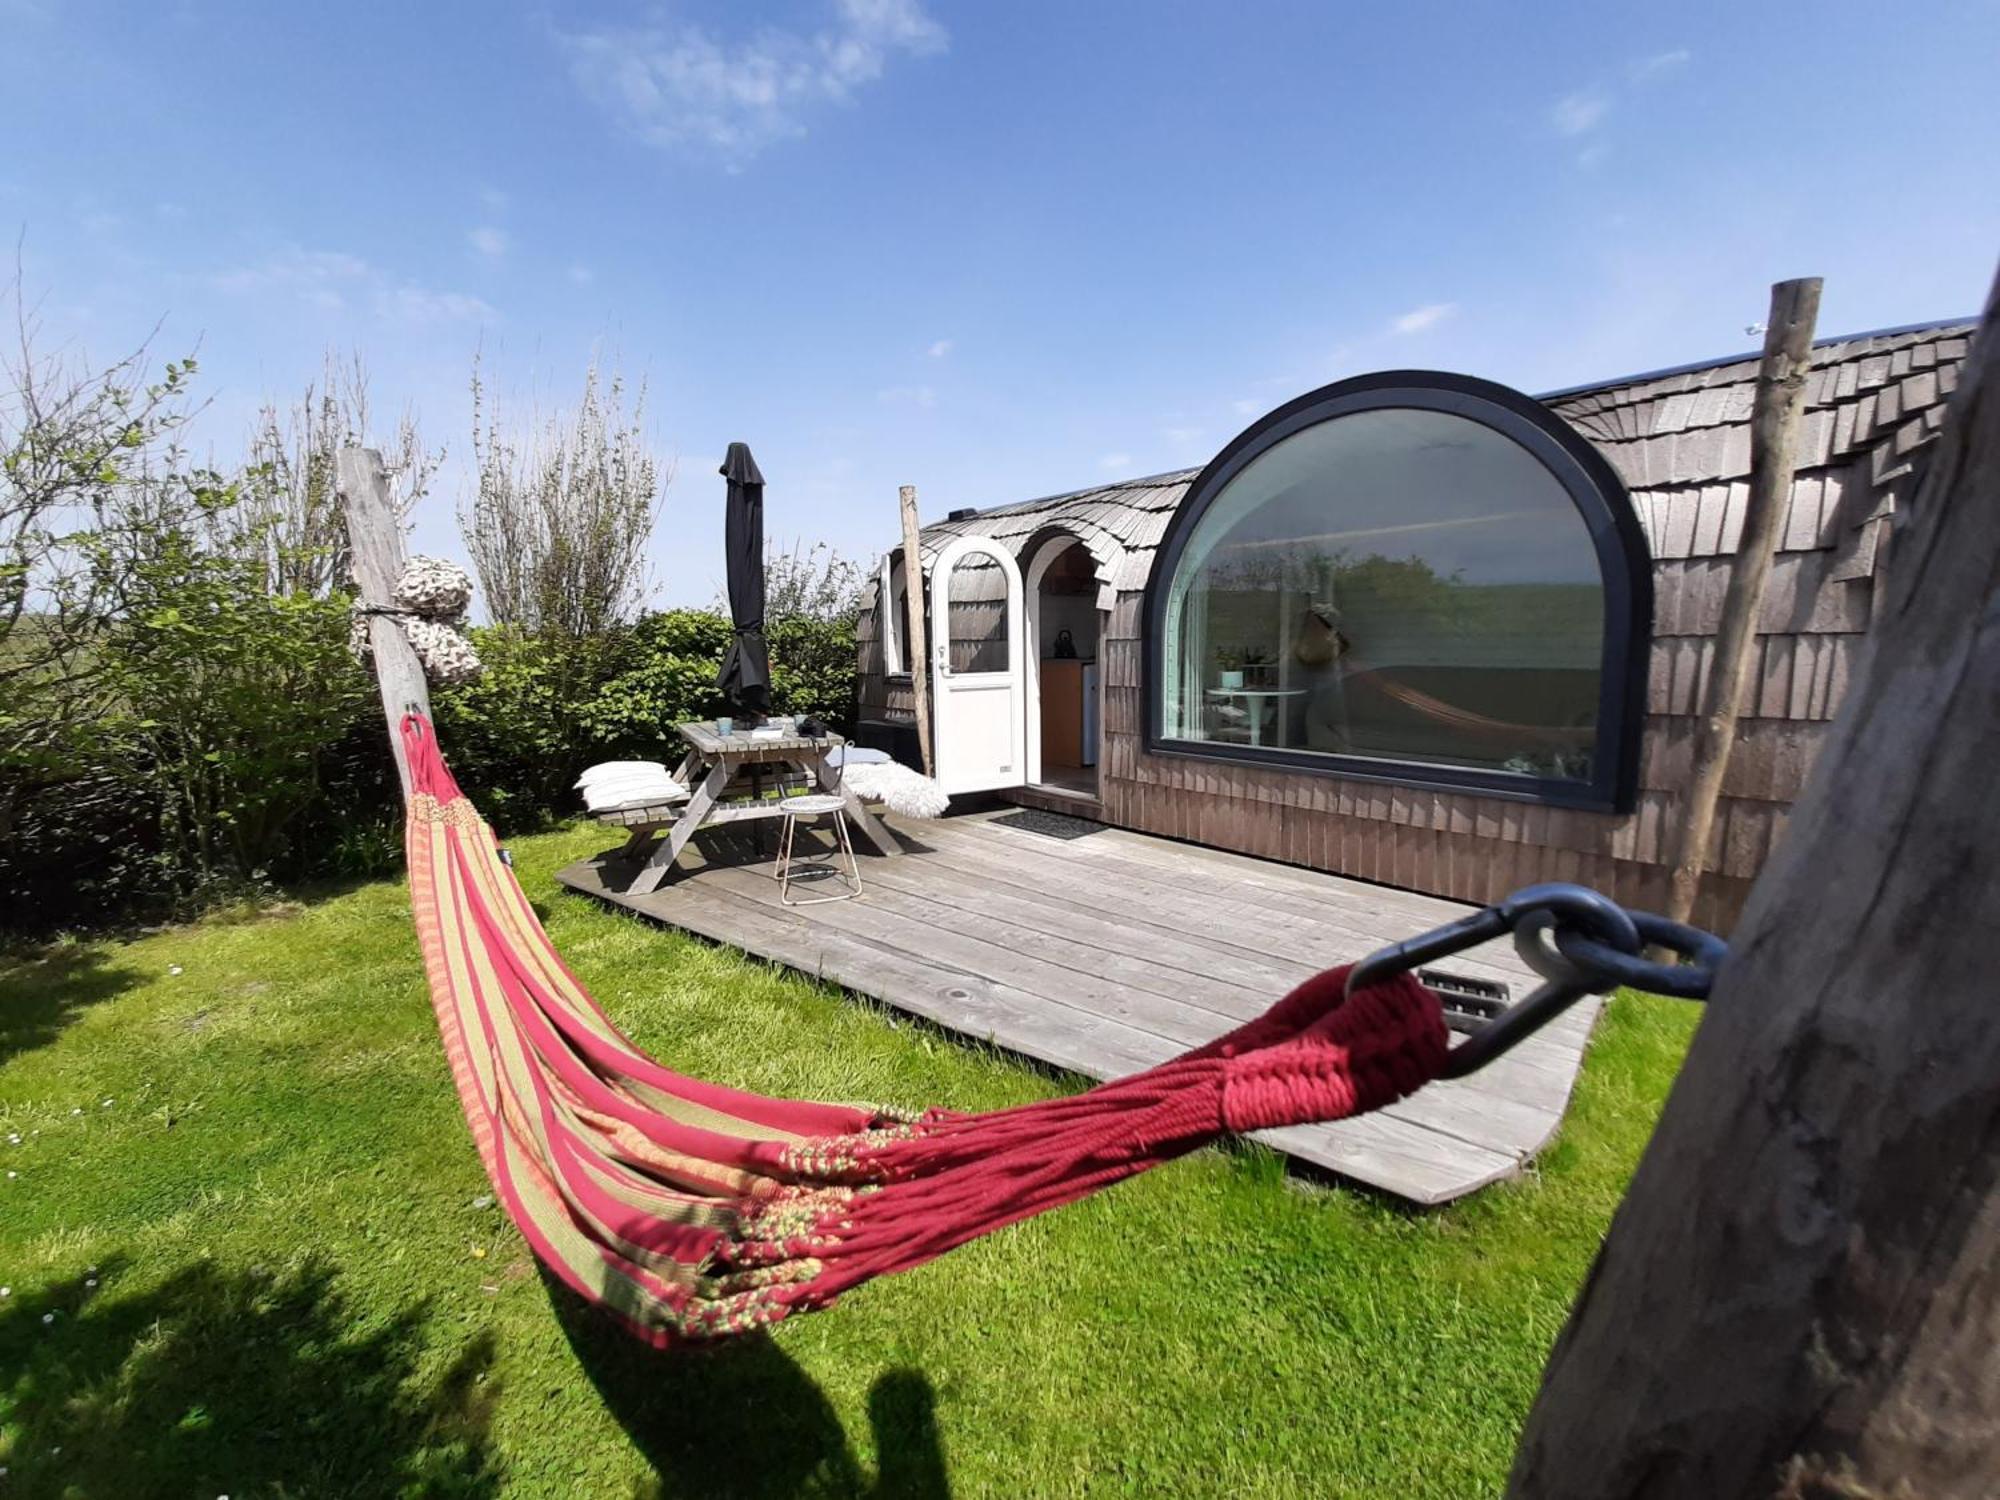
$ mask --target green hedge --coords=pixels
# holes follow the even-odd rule
[[[530,637],[497,628],[472,632],[488,671],[476,683],[433,695],[440,742],[459,782],[498,826],[515,829],[578,809],[572,786],[581,768],[603,759],[678,759],[675,724],[729,712],[714,683],[732,634],[728,619],[712,611],[680,609],[648,615],[632,627],[581,642]],[[838,730],[850,727],[856,690],[855,647],[851,623],[793,619],[775,622],[769,632],[774,712],[817,716]]]
[[[135,747],[160,755],[130,724],[108,723],[71,744],[73,762],[28,788],[35,814],[21,818],[0,843],[0,928],[40,932],[156,913],[269,881],[382,873],[401,859],[400,814],[385,729],[361,668],[342,667],[344,690],[295,695],[235,695],[209,703],[204,732],[214,744],[234,747],[221,763],[254,762],[259,745],[280,746],[292,757],[303,734],[316,745],[293,790],[305,800],[280,826],[268,816],[275,765],[221,786],[214,799],[215,837],[203,844],[231,865],[232,885],[164,867],[186,843],[187,798],[168,794],[185,782],[184,767],[134,761]],[[728,711],[713,684],[732,632],[726,618],[711,610],[658,612],[605,635],[576,641],[489,627],[470,632],[488,670],[476,683],[433,693],[440,742],[458,780],[496,827],[512,832],[581,810],[572,785],[583,766],[606,759],[676,759],[675,723]],[[856,689],[852,622],[796,618],[774,622],[769,631],[775,712],[816,715],[836,729],[850,728]],[[314,661],[326,661],[345,622],[343,608],[315,616]],[[251,824],[270,831],[252,843],[241,836]]]

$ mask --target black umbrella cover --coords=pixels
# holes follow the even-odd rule
[[[763,521],[764,479],[746,443],[731,442],[720,472],[727,479],[725,543],[728,594],[735,633],[717,680],[718,687],[741,714],[755,719],[767,713],[770,707],[768,650],[764,635],[765,591]]]

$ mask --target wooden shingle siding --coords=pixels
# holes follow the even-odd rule
[[[1591,813],[1507,800],[1144,752],[1143,596],[1154,552],[1197,471],[1166,474],[1000,508],[924,528],[925,567],[950,537],[975,533],[1007,541],[1018,553],[1051,530],[1076,536],[1097,565],[1102,614],[1103,738],[1099,768],[1101,815],[1113,824],[1459,899],[1485,902],[1538,879],[1584,880],[1633,905],[1657,908],[1665,899],[1665,867],[1748,490],[1749,424],[1757,361],[1742,359],[1554,396],[1546,403],[1598,448],[1625,481],[1654,560],[1655,608],[1637,803],[1628,814]],[[1960,325],[1830,342],[1816,349],[1795,477],[1759,627],[1757,666],[1719,812],[1717,848],[1695,920],[1726,929],[1776,840],[1842,698],[1878,602],[1893,518],[1939,425],[1972,329]],[[909,708],[907,688],[883,681],[870,599],[862,617],[863,700]]]

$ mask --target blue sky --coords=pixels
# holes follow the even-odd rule
[[[329,348],[364,356],[379,417],[409,403],[450,459],[416,534],[419,546],[453,552],[476,348],[509,411],[569,398],[594,350],[650,384],[649,430],[677,471],[654,550],[660,602],[708,600],[720,579],[721,451],[748,440],[769,478],[768,530],[869,557],[894,539],[896,485],[918,484],[926,517],[1202,462],[1262,410],[1338,376],[1387,367],[1455,368],[1537,391],[1738,351],[1777,278],[1824,275],[1823,334],[1973,312],[2000,250],[2000,5],[1976,3],[1618,6],[1021,3],[867,0],[631,5],[153,3],[1,0],[0,226],[23,235],[25,276],[51,341],[103,357],[122,352],[163,318],[162,356],[199,344],[208,395],[201,441],[235,453],[259,403],[302,388]]]

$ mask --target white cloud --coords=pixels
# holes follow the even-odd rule
[[[1629,74],[1633,82],[1642,83],[1687,64],[1693,55],[1687,48],[1677,48],[1655,54],[1641,60],[1631,66]]]
[[[955,345],[953,340],[948,337],[934,341],[928,348],[928,356],[934,359],[942,359],[951,353]]]
[[[377,313],[396,316],[408,321],[427,323],[454,321],[485,322],[495,320],[495,310],[480,298],[466,294],[433,290],[410,284],[405,284],[382,291],[373,299]]]
[[[577,286],[587,286],[591,284],[594,278],[594,274],[590,267],[579,263],[572,263],[567,269],[568,279]]]
[[[1602,142],[1595,142],[1583,148],[1577,155],[1577,165],[1586,170],[1593,169],[1604,161],[1611,153],[1611,146]]]
[[[937,393],[930,385],[907,385],[886,388],[877,392],[877,399],[886,404],[914,406],[923,409],[934,408],[937,403]]]
[[[311,251],[291,246],[259,264],[224,272],[211,278],[215,287],[226,292],[245,294],[280,292],[292,294],[311,305],[332,310],[346,305],[348,291],[365,288],[371,273],[366,261],[344,252]]]
[[[850,103],[860,89],[879,80],[896,56],[928,56],[945,50],[948,35],[917,0],[834,0],[831,22],[812,33],[767,27],[743,39],[719,39],[694,24],[663,23],[638,27],[609,27],[561,36],[575,83],[642,139],[660,148],[704,148],[735,166],[775,142],[805,134],[809,117],[826,108]]]
[[[1609,111],[1611,100],[1602,90],[1586,89],[1569,94],[1557,101],[1550,111],[1551,122],[1559,133],[1566,136],[1581,135],[1595,128]]]
[[[1396,317],[1391,324],[1391,332],[1400,335],[1410,335],[1425,331],[1437,325],[1455,314],[1457,310],[1457,303],[1443,302],[1424,305]]]
[[[468,232],[468,242],[475,251],[490,258],[500,258],[508,252],[510,242],[508,234],[497,226],[481,225]]]
[[[1161,429],[1161,435],[1167,444],[1176,449],[1185,449],[1199,444],[1204,435],[1203,429],[1196,426],[1168,426]]]
[[[208,278],[221,291],[242,295],[290,297],[320,310],[339,311],[354,305],[379,317],[418,322],[463,321],[496,322],[497,312],[477,296],[428,288],[394,276],[347,252],[310,250],[292,245],[257,264],[222,272]]]
[[[1266,409],[1266,403],[1250,398],[1242,398],[1231,402],[1231,409],[1236,415],[1247,418],[1259,415]]]
[[[1131,454],[1123,452],[1114,452],[1103,455],[1098,462],[1099,469],[1109,472],[1129,472],[1135,461]]]

